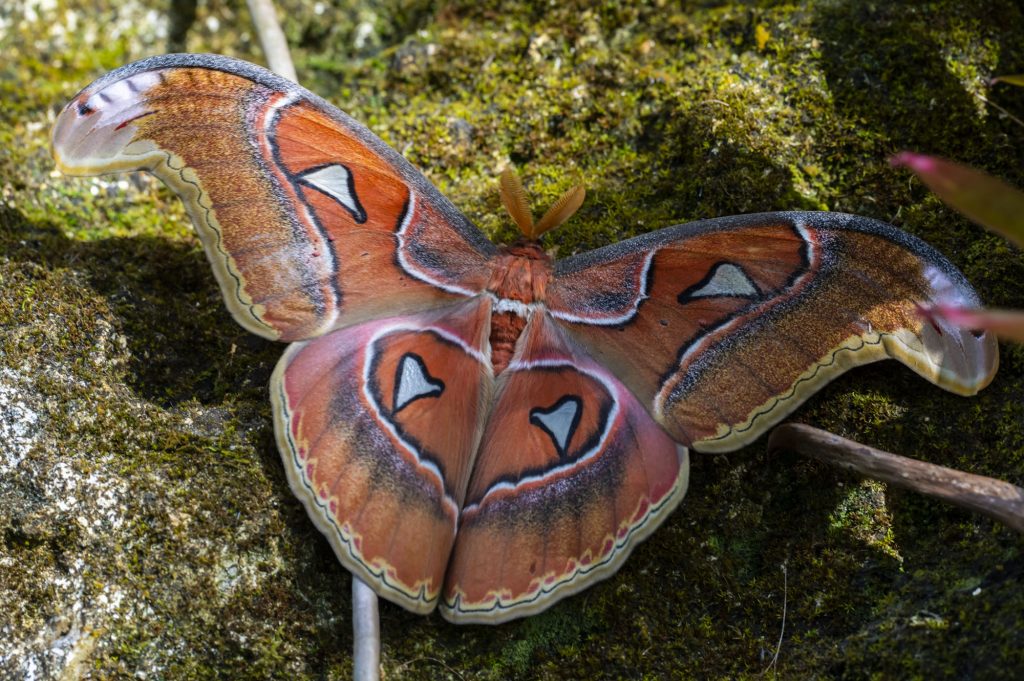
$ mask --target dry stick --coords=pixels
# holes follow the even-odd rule
[[[297,76],[284,34],[277,19],[272,0],[246,0],[254,22],[255,28],[270,69],[283,76],[297,83]]]
[[[990,100],[980,93],[976,93],[976,97],[980,99],[980,100],[996,109],[1016,123],[1024,128],[1024,121],[1014,115],[998,104]]]
[[[800,424],[785,424],[773,430],[768,443],[769,452],[791,450],[829,464],[853,470],[865,476],[940,499],[967,509],[987,515],[1020,533],[1024,533],[1024,489],[1006,482],[908,458],[872,448],[819,429]]]
[[[352,574],[353,670],[354,681],[378,681],[380,677],[379,664],[380,638],[378,600],[372,589],[356,576]],[[283,32],[277,20],[275,11],[271,0],[247,0],[251,15],[268,64],[273,71],[297,83],[296,73]]]
[[[380,647],[380,638],[377,594],[364,582],[353,574],[352,582],[353,636],[353,678],[357,681],[375,681],[379,679]]]

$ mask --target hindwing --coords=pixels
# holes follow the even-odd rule
[[[416,612],[431,612],[439,598],[490,396],[492,380],[489,362],[483,353],[490,305],[472,300],[453,308],[357,324],[289,347],[272,376],[271,391],[277,438],[291,486],[320,530],[325,534],[343,565],[373,587],[379,594]]]

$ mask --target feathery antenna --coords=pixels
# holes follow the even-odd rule
[[[525,235],[529,236],[533,228],[533,217],[529,205],[527,195],[519,177],[511,167],[505,167],[500,176],[500,194],[503,203],[516,224]]]
[[[583,185],[576,185],[567,191],[553,204],[539,221],[533,226],[534,239],[562,224],[575,214],[582,204],[585,197],[585,189]]]
[[[534,222],[526,192],[519,177],[511,167],[506,167],[500,174],[500,195],[503,203],[511,216],[525,237],[534,242],[546,232],[564,223],[581,207],[585,197],[585,189],[582,184],[573,187],[564,193],[549,209],[539,221]]]

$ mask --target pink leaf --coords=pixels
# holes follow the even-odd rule
[[[988,331],[994,333],[1002,340],[1018,342],[1024,342],[1024,311],[1012,310],[974,309],[945,304],[940,304],[927,308],[920,308],[920,314],[934,324],[938,319],[960,328],[978,331]]]
[[[1024,246],[1024,193],[999,179],[969,167],[940,158],[905,151],[893,156],[890,161],[893,165],[909,168],[937,195],[947,204],[973,221],[1002,235],[1019,246]]]

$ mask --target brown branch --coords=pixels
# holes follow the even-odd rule
[[[769,453],[785,450],[793,451],[892,485],[935,497],[964,508],[990,516],[1020,533],[1024,533],[1024,489],[1006,482],[908,458],[872,448],[819,429],[800,424],[784,424],[773,431],[769,439]]]
[[[1017,124],[1024,127],[1024,121],[1023,121],[998,104],[990,100],[983,95],[976,93],[975,96],[985,103],[995,108]]]

